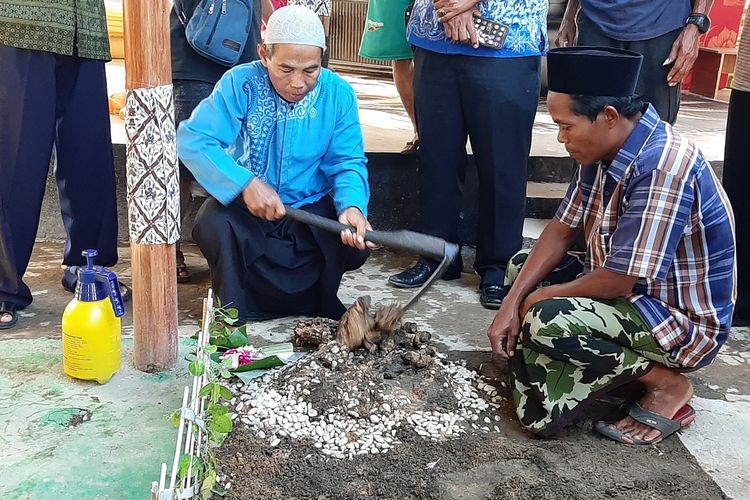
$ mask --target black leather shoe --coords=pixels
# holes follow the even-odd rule
[[[481,286],[480,299],[480,304],[484,307],[490,309],[499,309],[506,294],[506,290],[504,286],[496,284],[486,284]]]
[[[437,268],[425,262],[420,260],[412,267],[400,273],[391,276],[388,281],[395,286],[401,288],[415,288],[423,285]],[[453,270],[449,268],[444,271],[441,277],[444,280],[452,280],[460,278],[461,272],[457,270]]]

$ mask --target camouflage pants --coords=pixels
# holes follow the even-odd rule
[[[514,403],[521,424],[532,432],[549,435],[560,429],[597,396],[644,375],[651,367],[653,361],[674,367],[653,336],[648,325],[639,312],[627,299],[604,300],[581,297],[549,299],[536,304],[522,320],[518,347],[510,365]],[[551,284],[572,280],[581,268],[575,260],[567,259],[545,281]],[[512,284],[528,255],[528,249],[515,255],[510,261],[506,275],[506,285]]]

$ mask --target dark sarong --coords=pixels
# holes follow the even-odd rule
[[[362,267],[370,253],[343,245],[340,236],[287,219],[271,222],[255,217],[240,201],[225,207],[212,197],[202,207],[196,216],[193,237],[208,261],[214,291],[223,304],[238,309],[241,320],[261,320],[293,315],[312,315],[339,319],[346,309],[336,295],[344,272]],[[337,218],[331,197],[326,197],[301,209],[329,218]]]

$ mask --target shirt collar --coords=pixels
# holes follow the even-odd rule
[[[618,182],[622,179],[627,169],[632,163],[638,155],[649,138],[660,122],[660,118],[654,107],[650,104],[648,104],[639,121],[617,154],[611,165],[606,172],[613,177]]]

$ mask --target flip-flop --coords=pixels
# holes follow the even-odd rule
[[[74,293],[77,285],[77,266],[70,266],[64,270],[61,282],[64,289],[70,293]],[[132,294],[130,288],[119,280],[118,283],[123,301],[126,302],[130,299]]]
[[[629,407],[628,412],[630,417],[639,422],[659,431],[660,435],[651,440],[645,440],[635,439],[629,442],[624,439],[625,433],[612,427],[610,423],[600,421],[595,424],[594,429],[601,434],[611,439],[625,444],[644,445],[650,445],[658,443],[691,424],[695,420],[696,413],[693,407],[688,404],[685,405],[670,419],[651,411],[642,408],[637,402]]]
[[[11,320],[6,322],[0,322],[0,330],[4,330],[12,328],[18,321],[17,308],[16,304],[6,301],[0,301],[0,315],[7,314],[11,315]]]

